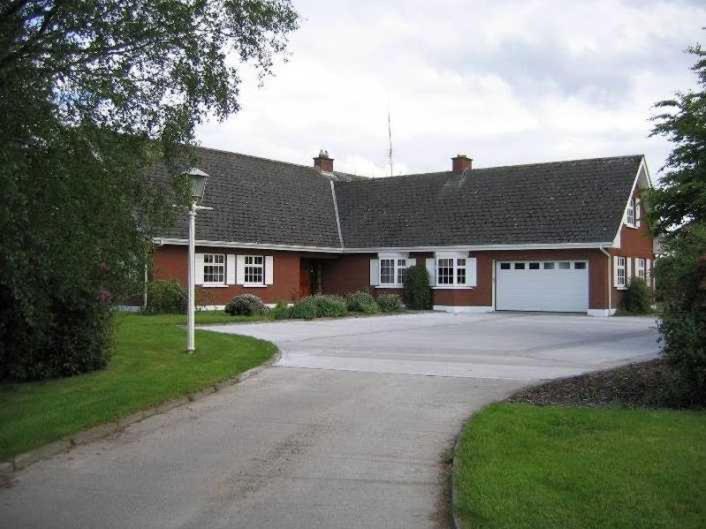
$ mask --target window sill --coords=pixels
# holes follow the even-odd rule
[[[635,229],[635,230],[639,229],[639,226],[630,224],[628,223],[624,223],[624,226],[628,228]]]
[[[375,288],[386,289],[401,289],[405,287],[401,284],[386,284],[384,285],[376,285]]]
[[[241,285],[242,286],[245,288],[265,288],[269,285],[261,284],[246,284],[248,283]]]
[[[431,286],[432,290],[469,290],[475,288],[474,286],[464,285],[440,285],[432,287]]]
[[[199,286],[203,288],[226,288],[228,285],[221,283],[205,283],[196,286]]]

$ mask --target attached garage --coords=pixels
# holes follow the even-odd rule
[[[587,312],[589,295],[588,261],[567,261],[500,261],[496,263],[496,310],[575,312]]]

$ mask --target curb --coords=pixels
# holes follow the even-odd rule
[[[452,529],[463,529],[463,527],[455,509],[457,492],[456,494],[455,474],[458,449],[463,432],[468,421],[466,421],[458,435],[456,437],[453,448],[453,455],[451,463],[450,482],[451,491],[450,494],[450,511],[451,525]]]
[[[0,461],[0,487],[2,482],[11,480],[16,472],[24,469],[37,462],[68,451],[75,447],[103,439],[119,433],[127,427],[155,415],[162,414],[174,409],[209,396],[252,377],[272,366],[281,359],[281,353],[278,348],[272,358],[260,365],[243,372],[232,378],[214,384],[196,392],[188,394],[184,397],[177,398],[137,412],[110,422],[101,424],[76,433],[67,438],[56,441],[17,455],[7,461]]]

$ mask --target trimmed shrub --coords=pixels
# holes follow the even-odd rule
[[[408,268],[404,283],[403,298],[407,308],[415,310],[428,310],[432,309],[432,291],[430,285],[428,273],[425,266],[421,265],[417,265]]]
[[[265,313],[267,308],[259,297],[252,294],[242,294],[233,298],[225,307],[225,312],[231,315],[251,316]]]
[[[623,307],[627,312],[635,314],[646,314],[652,311],[651,310],[652,296],[649,288],[644,280],[635,276],[631,281],[627,289],[624,293],[623,300]]]
[[[290,318],[309,320],[317,318],[317,305],[313,297],[306,297],[297,301],[290,309]]]
[[[289,319],[291,316],[291,309],[286,302],[280,300],[275,307],[271,309],[270,313],[274,320],[280,320]]]
[[[377,300],[376,300],[382,312],[388,313],[395,312],[401,312],[402,307],[401,299],[399,295],[390,293],[391,294],[385,294],[378,296]]]
[[[186,291],[177,281],[171,280],[159,280],[149,282],[147,288],[147,304],[144,312],[156,314],[161,313],[184,313],[186,309],[187,299]]]
[[[338,317],[345,316],[347,312],[347,305],[346,301],[343,297],[332,295],[316,295],[312,297],[313,301],[316,306],[317,317]]]
[[[346,299],[348,311],[370,314],[373,314],[379,312],[380,308],[374,298],[369,292],[361,290],[347,295]]]

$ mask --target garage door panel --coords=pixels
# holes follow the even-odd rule
[[[525,269],[515,269],[513,261],[509,270],[501,269],[501,263],[497,263],[496,278],[496,310],[543,311],[576,312],[586,311],[588,307],[588,267],[576,269],[573,261],[570,269],[560,269],[557,262],[554,269],[544,269],[543,262],[539,269],[529,269],[529,262],[525,262]]]

